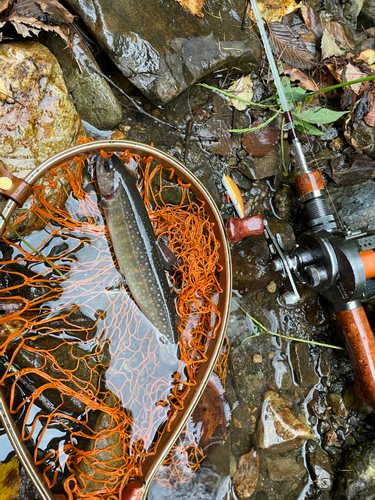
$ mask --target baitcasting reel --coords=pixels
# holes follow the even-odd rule
[[[292,290],[283,294],[282,301],[287,307],[297,305],[300,299],[295,280],[317,291],[333,304],[338,321],[343,331],[347,348],[356,377],[356,388],[364,401],[375,410],[375,340],[361,302],[375,296],[375,232],[355,231],[346,231],[339,229],[333,214],[329,209],[325,197],[326,193],[321,175],[318,171],[306,171],[296,179],[297,191],[306,211],[309,229],[300,236],[292,252],[286,253],[280,236],[272,234],[267,223],[259,214],[243,219],[229,219],[227,225],[228,236],[234,243],[245,236],[264,233],[272,259],[272,268],[282,273],[283,278],[289,281]]]

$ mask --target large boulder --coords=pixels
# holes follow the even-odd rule
[[[60,67],[56,59],[46,47],[36,42],[29,42],[0,43],[1,87],[6,94],[0,94],[0,164],[16,176],[24,178],[35,168],[48,158],[63,150],[76,144],[78,140],[86,136],[81,120],[69,98]],[[31,211],[22,223],[21,231],[27,233],[44,226],[44,222]],[[58,191],[50,189],[45,196],[49,203],[65,202],[65,188]],[[22,209],[17,210],[18,215],[30,209],[32,205],[32,198],[29,198]],[[6,200],[0,196],[0,211],[4,207]]]
[[[212,0],[206,0],[202,18],[193,15],[182,7],[176,0],[165,2],[158,0],[139,0],[135,1],[113,0],[66,0],[71,8],[77,13],[123,74],[151,100],[157,103],[166,103],[175,97],[189,86],[220,67],[228,66],[241,58],[241,64],[248,62],[259,63],[261,56],[260,45],[256,38],[249,35],[249,31],[240,28],[245,6],[243,0],[232,0],[229,5]]]

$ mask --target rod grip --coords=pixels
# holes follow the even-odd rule
[[[229,218],[226,225],[227,233],[230,240],[234,243],[242,239],[247,236],[261,235],[264,231],[264,225],[263,220],[260,214],[256,214],[249,217],[243,218]]]
[[[341,327],[344,334],[347,349],[355,375],[355,382],[356,390],[362,399],[375,411],[375,340],[363,306],[359,307],[342,311],[336,311],[337,320]]]

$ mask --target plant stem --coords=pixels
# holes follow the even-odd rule
[[[289,340],[291,340],[314,345],[341,350],[345,350],[344,348],[337,346],[313,341],[297,338],[276,333],[269,330],[263,325],[249,314],[243,307],[239,305],[239,309],[241,309],[258,327],[262,332],[262,333],[266,333]],[[247,340],[261,335],[261,333],[258,335],[254,335],[247,337],[241,342],[241,346]]]
[[[361,83],[362,82],[375,80],[375,75],[373,75],[366,77],[346,82],[343,82],[339,84],[328,87],[323,88],[312,92],[308,93],[303,99],[316,95],[320,93],[329,91],[335,89],[350,85],[357,83]]]
[[[196,85],[198,85],[209,89],[222,94],[233,99],[235,99],[250,105],[265,108],[270,108],[270,106],[268,105],[264,105],[259,103],[255,103],[246,99],[236,95],[217,88],[203,83],[200,83]]]
[[[276,118],[282,111],[281,109],[277,110],[277,111],[273,109],[271,110],[275,112],[275,115],[272,116],[267,120],[263,123],[259,124],[258,126],[244,129],[232,129],[226,131],[230,132],[243,133],[252,132],[260,129],[266,126]]]

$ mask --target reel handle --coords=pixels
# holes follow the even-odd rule
[[[264,224],[263,219],[260,214],[256,214],[245,218],[229,218],[226,225],[227,233],[230,240],[234,243],[238,241],[247,236],[262,235],[264,231]]]
[[[371,408],[375,410],[375,340],[365,311],[362,305],[356,306],[358,302],[353,302],[345,305],[353,305],[354,307],[349,309],[336,311],[337,320],[342,329],[345,339],[346,345],[355,376],[355,389],[361,397]]]

